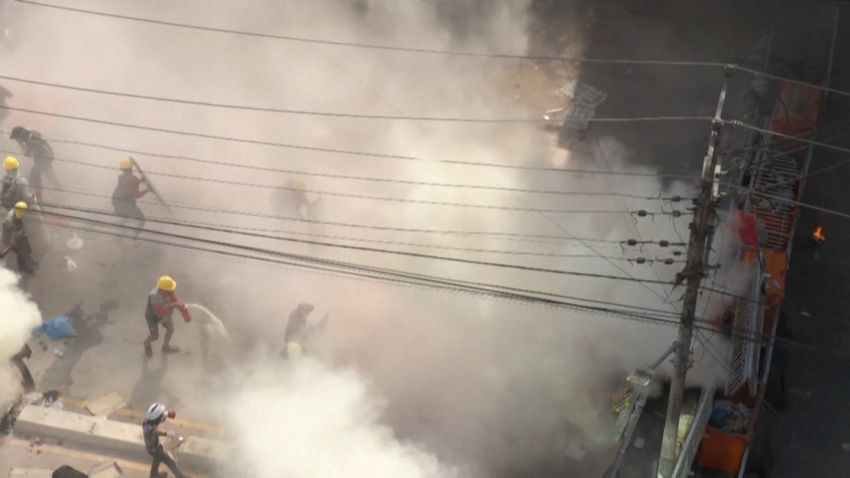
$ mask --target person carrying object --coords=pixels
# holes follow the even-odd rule
[[[179,468],[173,458],[168,454],[163,446],[160,442],[160,437],[166,436],[176,438],[176,432],[171,431],[165,432],[158,428],[169,418],[173,419],[176,415],[174,411],[168,411],[164,405],[159,403],[153,403],[147,410],[142,424],[145,447],[147,452],[153,459],[149,476],[152,478],[159,478],[160,475],[159,470],[160,464],[165,464],[172,473],[178,478],[188,477]]]
[[[186,323],[191,322],[191,315],[186,305],[181,302],[175,293],[177,285],[175,280],[169,276],[161,276],[157,282],[157,286],[149,293],[145,311],[145,316],[149,331],[149,335],[144,342],[145,353],[147,357],[152,357],[152,343],[159,338],[159,326],[167,329],[162,348],[163,353],[177,353],[180,349],[169,344],[174,332],[172,317],[174,309],[179,309]]]
[[[138,238],[145,223],[145,217],[137,204],[137,199],[142,197],[150,191],[141,187],[145,180],[136,176],[133,172],[134,159],[126,157],[119,162],[119,167],[122,172],[118,177],[118,180],[112,196],[112,202],[115,213],[125,219],[135,219],[137,223],[136,230],[134,233],[134,238]]]

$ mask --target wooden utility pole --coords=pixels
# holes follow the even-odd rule
[[[711,129],[710,140],[701,175],[699,193],[694,202],[694,218],[690,226],[689,244],[686,264],[683,271],[677,274],[676,283],[686,282],[679,328],[674,357],[674,371],[671,381],[666,418],[659,461],[658,476],[662,478],[672,478],[678,457],[677,443],[679,422],[682,405],[686,375],[690,364],[690,352],[695,311],[699,294],[700,285],[708,258],[709,246],[713,232],[716,201],[713,192],[715,171],[717,164],[717,154],[722,126],[722,115],[728,82],[732,69],[728,67],[724,73],[724,79]]]

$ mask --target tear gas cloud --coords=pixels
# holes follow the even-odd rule
[[[209,306],[227,322],[233,339],[224,351],[230,374],[242,372],[247,350],[281,348],[286,316],[298,302],[316,303],[316,315],[330,314],[325,365],[312,362],[282,372],[276,364],[252,365],[256,380],[224,396],[226,409],[247,414],[244,421],[226,419],[246,466],[299,476],[450,476],[459,470],[470,476],[497,476],[563,459],[577,448],[591,455],[572,470],[577,475],[604,467],[604,456],[594,463],[593,451],[606,449],[611,420],[607,398],[636,366],[651,364],[674,339],[676,329],[566,309],[556,309],[473,295],[338,277],[328,273],[218,258],[162,247],[155,258],[181,281],[181,295]],[[627,238],[678,240],[687,234],[688,217],[643,219],[609,211],[661,210],[661,202],[608,196],[552,195],[297,176],[135,154],[180,219],[354,245],[364,240],[430,244],[425,254],[669,281],[682,264],[632,266],[617,241]],[[66,14],[45,9],[22,17],[9,68],[14,75],[135,93],[310,110],[399,115],[504,117],[538,116],[499,79],[512,76],[516,64],[480,59],[374,51],[197,32],[83,16],[65,22]],[[366,120],[268,114],[115,98],[16,85],[12,104],[148,126],[278,142],[436,159],[537,166],[584,164],[591,168],[654,172],[630,165],[627,148],[614,137],[595,139],[588,155],[555,149],[551,136],[533,127]],[[472,2],[482,8],[461,8],[451,1],[337,1],[167,2],[162,0],[128,4],[89,0],[86,7],[168,20],[290,35],[420,47],[521,53],[527,49],[528,4],[520,1]],[[627,193],[642,196],[693,195],[690,185],[653,178],[547,173],[349,155],[210,140],[13,113],[6,124],[27,124],[50,138],[70,138],[137,150],[208,159],[224,163],[348,175],[543,190]],[[664,286],[488,267],[205,232],[204,237],[463,280],[486,282],[675,312],[677,294]],[[311,193],[311,218],[348,224],[444,231],[432,233],[354,228],[269,217],[298,215],[275,197],[274,189],[293,179],[304,179],[309,190],[451,203],[492,205],[491,209],[363,199]],[[107,198],[117,173],[60,161],[56,164],[69,190],[46,192],[52,201],[107,210]],[[121,153],[54,142],[58,158],[72,158],[114,168]],[[689,375],[694,385],[722,378],[718,365],[706,353]],[[449,233],[445,231],[480,231],[597,238],[605,242]],[[359,472],[364,455],[380,455],[386,474]],[[715,315],[727,304],[717,297],[699,310]],[[603,210],[596,214],[543,213],[540,209]],[[703,340],[722,358],[725,344],[711,336]],[[300,461],[307,456],[322,457],[339,448],[346,457]],[[158,205],[143,203],[149,217],[165,217]],[[199,389],[186,402],[203,403],[208,390]],[[365,244],[390,249],[424,251],[394,244]],[[264,185],[251,187],[208,181],[219,180]],[[669,256],[669,249],[636,254]],[[278,441],[292,428],[304,433]],[[484,249],[498,252],[457,251],[451,248]],[[566,76],[580,78],[579,69],[570,69]],[[190,181],[156,173],[192,176]],[[255,427],[269,432],[258,439]],[[723,247],[735,249],[731,236]]]
[[[223,405],[227,424],[241,439],[235,443],[236,458],[230,470],[231,476],[240,474],[266,478],[285,476],[293,478],[319,476],[399,476],[415,478],[450,478],[458,476],[454,470],[441,466],[435,457],[409,444],[398,440],[390,428],[380,423],[379,400],[372,396],[363,379],[353,369],[335,370],[313,359],[303,359],[287,366],[269,367],[261,365],[259,371],[234,387],[235,392]]]
[[[10,359],[20,351],[30,336],[32,329],[39,325],[41,321],[41,316],[37,307],[18,287],[18,277],[6,269],[0,269],[0,307],[4,312],[3,325],[0,329],[0,363],[4,364],[0,368],[0,410],[4,413],[13,402],[20,391],[20,377],[10,364]]]

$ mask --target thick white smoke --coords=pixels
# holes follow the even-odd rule
[[[2,322],[0,326],[0,413],[4,413],[13,402],[20,391],[20,377],[10,363],[10,359],[25,345],[31,334],[32,329],[41,323],[41,315],[37,307],[18,287],[18,276],[4,268],[0,268],[0,310],[4,310]]]
[[[434,456],[397,438],[392,429],[381,423],[382,403],[368,388],[364,379],[353,369],[335,370],[313,359],[300,359],[281,364],[264,363],[255,368],[249,378],[222,396],[226,424],[235,448],[235,460],[227,465],[229,476],[250,476],[258,478],[365,477],[422,478],[451,478],[457,476],[454,470],[442,466]]]
[[[231,371],[260,370],[226,399],[226,421],[241,452],[240,462],[259,476],[351,476],[434,477],[452,474],[441,463],[450,463],[473,475],[491,477],[569,469],[576,476],[591,476],[605,465],[612,418],[607,400],[632,370],[653,363],[675,338],[675,329],[600,315],[449,292],[333,277],[321,273],[234,260],[227,262],[165,248],[159,261],[144,258],[145,270],[116,270],[117,300],[138,302],[151,285],[146,281],[167,270],[176,276],[186,301],[200,301],[222,316],[232,333],[231,347],[221,351]],[[526,83],[515,63],[350,49],[219,35],[91,17],[21,6],[10,75],[145,94],[311,110],[436,116],[537,117],[542,111],[527,106],[513,85]],[[198,181],[150,175],[168,201],[247,212],[243,215],[175,209],[175,219],[320,236],[294,236],[363,246],[361,242],[328,236],[494,250],[489,253],[380,244],[376,247],[528,266],[663,281],[671,280],[683,264],[634,265],[624,257],[669,258],[669,249],[623,250],[616,241],[627,239],[686,241],[688,216],[677,219],[664,215],[636,219],[626,211],[684,209],[681,203],[602,196],[566,196],[305,177],[135,155],[148,171],[189,175]],[[14,103],[21,106],[165,128],[322,147],[507,165],[570,166],[652,173],[653,169],[631,167],[627,146],[612,137],[590,141],[587,155],[552,149],[552,137],[534,127],[375,121],[262,114],[96,96],[15,84]],[[86,6],[109,11],[246,30],[433,48],[525,52],[528,1],[491,2],[436,2],[336,1],[174,2],[162,0],[119,5],[105,0],[88,0]],[[13,113],[6,123],[30,125],[50,137],[75,139],[235,164],[372,177],[543,190],[629,193],[640,196],[693,196],[690,185],[649,178],[526,172],[428,162],[377,159],[198,139]],[[512,270],[191,231],[190,235],[471,281],[479,281],[675,312],[681,291],[658,285]],[[205,182],[201,178],[280,186],[292,179],[305,180],[310,189],[419,200],[491,205],[506,209],[481,209],[321,196],[313,219],[360,225],[588,237],[615,242],[583,245],[577,241],[380,231],[255,217],[281,213],[270,206],[271,189]],[[286,316],[300,302],[316,303],[316,316],[329,311],[327,366],[310,361],[293,368],[241,363],[254,347],[281,348]],[[55,164],[67,186],[105,195],[52,194],[62,202],[107,210],[120,153],[56,143],[57,155],[114,168],[108,171],[60,162]],[[691,385],[717,376],[724,345],[699,338]],[[199,404],[215,390],[193,387],[180,400]],[[718,297],[700,304],[701,315],[717,315],[726,303]],[[542,213],[510,209],[604,210],[597,214]],[[149,217],[166,217],[163,208],[142,204]],[[546,90],[539,95],[559,106],[562,99]],[[380,457],[375,469],[364,468],[368,456]],[[585,453],[582,463],[563,464]],[[581,76],[573,64],[567,76]]]

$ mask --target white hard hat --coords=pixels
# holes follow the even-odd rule
[[[165,405],[158,403],[154,403],[148,408],[145,414],[145,421],[151,422],[160,420],[166,412],[166,408]]]

